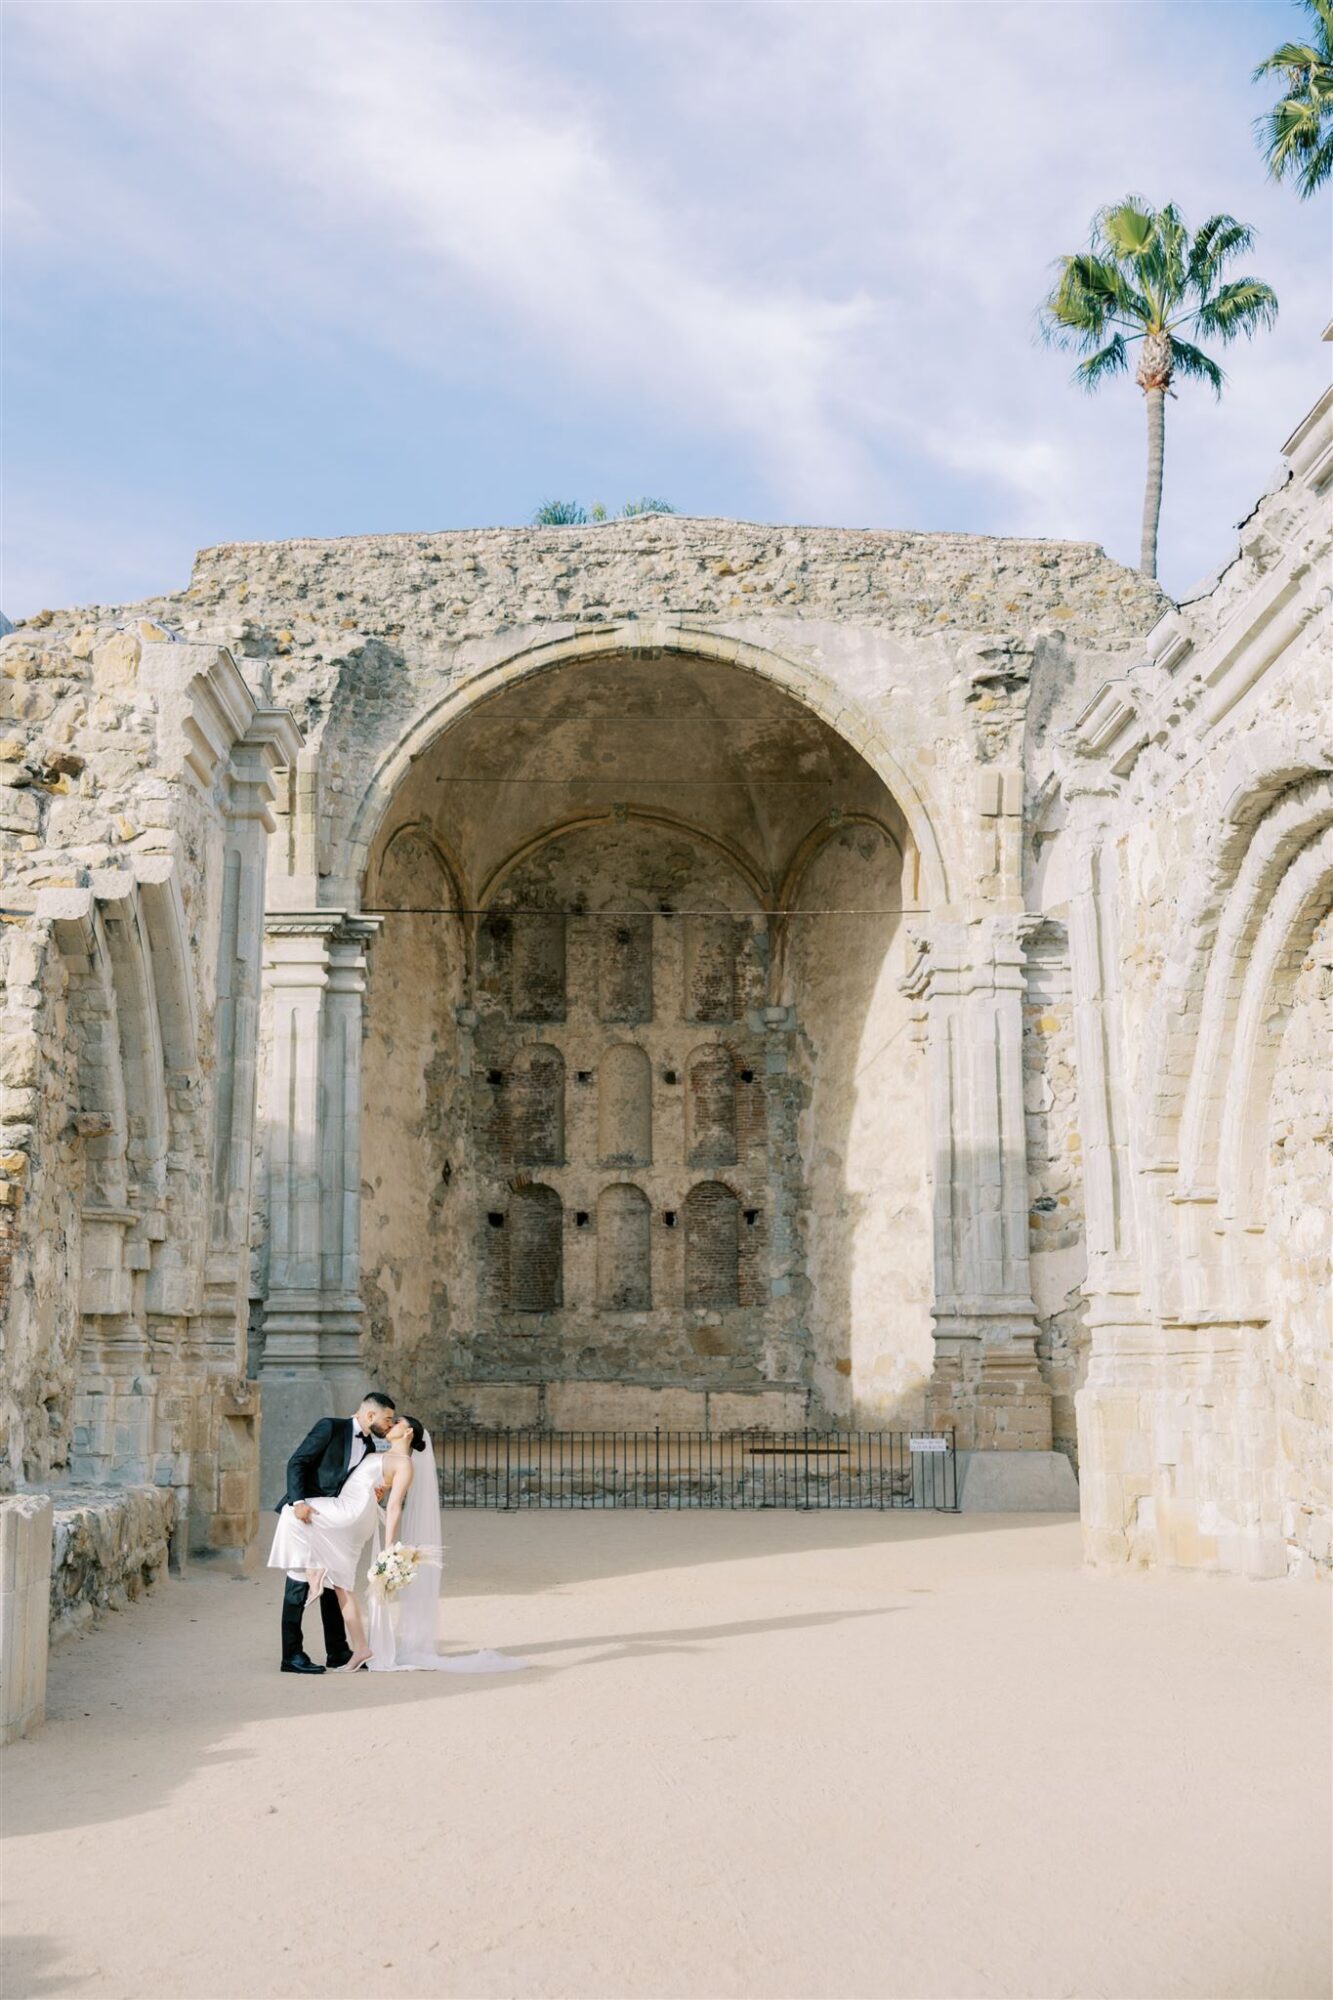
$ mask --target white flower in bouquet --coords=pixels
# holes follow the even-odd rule
[[[390,1605],[412,1580],[421,1567],[440,1567],[443,1551],[396,1542],[387,1547],[372,1560],[368,1574],[369,1590],[380,1601]]]

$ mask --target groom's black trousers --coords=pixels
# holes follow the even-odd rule
[[[285,1585],[282,1613],[282,1657],[285,1663],[304,1650],[302,1622],[309,1591],[308,1583],[288,1577]],[[320,1595],[320,1609],[324,1634],[326,1658],[335,1661],[347,1655],[349,1651],[343,1618],[336,1593],[332,1588],[326,1588]]]

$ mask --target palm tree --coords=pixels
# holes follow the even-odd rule
[[[1130,346],[1143,342],[1134,376],[1147,401],[1148,463],[1143,515],[1140,566],[1145,575],[1156,577],[1164,449],[1164,405],[1175,375],[1204,380],[1219,397],[1226,377],[1213,359],[1185,337],[1188,332],[1226,343],[1274,324],[1279,306],[1271,287],[1250,276],[1221,281],[1231,260],[1251,247],[1254,232],[1227,215],[1212,216],[1192,237],[1173,204],[1156,211],[1134,195],[1095,216],[1088,250],[1058,260],[1059,277],[1040,310],[1041,331],[1048,341],[1083,354],[1074,379],[1091,390],[1107,377],[1128,371]]]
[[[1293,178],[1302,197],[1309,198],[1333,173],[1333,0],[1301,0],[1315,30],[1311,43],[1286,42],[1254,70],[1254,81],[1273,75],[1281,77],[1286,92],[1272,110],[1254,122],[1273,179]]]

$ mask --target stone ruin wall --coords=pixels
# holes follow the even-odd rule
[[[475,930],[475,978],[457,925],[385,914],[369,970],[362,1181],[367,1353],[430,1425],[464,1421],[529,1426],[797,1427],[830,1419],[920,1425],[931,1368],[927,1125],[923,1050],[884,961],[878,926],[830,917],[797,924],[780,985],[769,986],[770,929],[727,869],[686,840],[627,823],[600,858],[578,834],[546,847],[539,876],[522,869]],[[807,878],[805,900],[877,909],[900,895],[899,853],[879,829],[854,825],[828,843]],[[446,893],[438,870],[414,833],[393,843],[372,900]],[[596,917],[597,905],[629,898],[644,911],[623,929]],[[586,918],[509,916],[546,898],[562,909],[587,901]],[[726,916],[663,918],[661,907],[726,906]],[[535,924],[547,951],[519,958]]]
[[[1285,471],[1243,526],[1238,554],[1208,591],[1165,617],[1131,671],[1102,690],[1076,725],[1065,777],[1067,870],[1054,887],[1069,898],[1075,988],[1086,1013],[1079,1068],[1089,1255],[1090,1371],[1080,1398],[1084,1521],[1093,1558],[1215,1567],[1267,1577],[1327,1565],[1330,1403],[1328,913],[1333,900],[1333,755],[1328,676],[1333,639],[1333,393],[1326,395],[1289,441]]]
[[[217,647],[184,644],[148,616],[42,613],[0,641],[0,975],[0,1197],[7,1235],[0,1289],[5,1361],[0,1384],[0,1467],[6,1485],[60,1482],[146,1492],[142,1502],[97,1514],[108,1592],[159,1561],[135,1556],[140,1518],[200,1549],[243,1549],[255,1530],[257,1395],[244,1374],[239,1255],[210,1205],[227,1197],[233,1168],[230,1084],[253,1043],[265,845],[273,780],[299,741],[291,719],[259,709],[231,659]],[[255,984],[250,1024],[235,1019],[237,942],[247,949]],[[250,938],[228,932],[243,871],[253,916]],[[80,1543],[74,1514],[57,1526],[57,1550]],[[253,1113],[239,1104],[237,1129],[252,1134]],[[248,1209],[248,1169],[231,1203]]]
[[[1160,593],[1089,547],[652,519],[582,530],[492,531],[228,547],[203,553],[187,591],[137,607],[41,615],[0,643],[4,1005],[0,1055],[0,1278],[8,1271],[4,1403],[9,1467],[20,1481],[75,1472],[178,1489],[199,1545],[244,1541],[254,1514],[255,1402],[244,1355],[262,1361],[275,1278],[269,1224],[292,1194],[274,1165],[274,1042],[258,1035],[259,889],[283,980],[309,937],[355,1012],[358,951],[391,1011],[422,975],[465,1006],[467,968],[438,928],[397,949],[391,913],[377,938],[348,927],[409,759],[399,746],[430,743],[432,713],[514,680],[540,659],[590,657],[622,645],[663,663],[694,644],[750,673],[781,661],[786,691],[815,710],[875,768],[903,774],[934,842],[931,907],[900,941],[902,1074],[922,1079],[945,1016],[971,1036],[979,965],[998,996],[1018,988],[1020,1188],[1001,1171],[1004,1259],[1027,1258],[1049,1438],[1073,1456],[1077,1398],[1091,1555],[1260,1568],[1276,1545],[1314,1561],[1322,1554],[1317,1455],[1327,1424],[1316,1212],[1324,1138],[1314,1065],[1327,998],[1326,928],[1293,936],[1273,1026],[1266,1200],[1280,1236],[1269,1312],[1206,1335],[1163,1308],[1172,1260],[1197,1276],[1195,1241],[1160,1235],[1151,1116],[1174,1065],[1160,999],[1191,926],[1199,868],[1228,838],[1233,765],[1248,757],[1257,823],[1326,767],[1310,749],[1321,701],[1310,611],[1218,717],[1231,633],[1248,621],[1272,633],[1265,597],[1292,570],[1300,605],[1313,600],[1314,513],[1328,482],[1301,433],[1293,473],[1247,523],[1242,555],[1205,599],[1160,625]],[[133,1110],[89,1095],[87,1049],[128,978],[126,939],[153,933],[138,978],[158,981],[172,924],[198,1007],[194,1061],[162,1066],[152,1099],[171,1139],[131,1178],[119,1218],[86,1220],[100,1154],[128,1158]],[[799,1167],[801,1214],[784,1276],[827,1294],[850,1244],[856,1285],[882,1284],[887,1215],[921,1247],[919,1185],[861,1137],[861,1207],[848,1214],[846,1158],[819,1183],[821,1060],[798,1036],[791,1115],[770,1137]],[[413,1229],[438,1223],[440,1172],[458,1142],[484,1149],[485,1113],[449,1039],[408,1008],[400,1026],[442,1087],[424,1111],[387,1043],[366,1054],[389,1120],[368,1139],[365,1214],[382,1205],[386,1245],[407,1226],[389,1180],[392,1117],[431,1191]],[[337,1397],[372,1361],[431,1394],[433,1325],[468,1316],[483,1267],[447,1253],[391,1285],[392,1253],[367,1275],[364,1359],[330,1305]],[[963,1323],[937,1317],[937,1421],[990,1410],[976,1443],[1027,1443],[1027,1378],[996,1378]],[[912,1306],[924,1316],[988,1232],[985,1185],[962,1185],[943,1224],[938,1128],[925,1173],[935,1207],[936,1270],[911,1277]],[[317,1260],[317,1317],[355,1266],[355,1225],[335,1188],[319,1198],[342,1232]],[[846,1410],[838,1344],[813,1337],[801,1389]],[[1233,1429],[1263,1469],[1257,1500],[1215,1439]],[[245,1117],[257,1064],[271,1091],[259,1131]],[[565,1233],[590,1289],[598,1288],[596,1247]],[[498,1020],[493,1033],[502,1068],[527,1041]],[[255,1276],[246,1272],[255,1144]],[[807,963],[792,978],[813,992],[826,969]],[[650,1058],[659,1072],[684,1060],[665,1042]],[[724,1361],[749,1368],[748,1333]]]
[[[366,774],[436,706],[503,678],[510,660],[555,644],[591,653],[629,633],[641,647],[659,640],[663,674],[695,633],[715,646],[760,649],[793,664],[796,694],[822,694],[835,727],[888,744],[924,798],[963,913],[1016,905],[1024,786],[1048,777],[1052,742],[1106,666],[1161,607],[1157,592],[1089,550],[939,537],[863,536],[821,531],[781,532],[720,523],[654,521],[583,531],[470,534],[220,550],[201,558],[192,593],[219,623],[275,696],[294,703],[319,757],[308,778],[320,894],[352,904],[360,894],[365,832],[346,838],[366,795]],[[798,1224],[796,1255],[774,1282],[805,1288],[816,1265],[828,1296],[850,1289],[838,1263],[854,1254],[863,1318],[871,1312],[871,1265],[923,1320],[932,1284],[917,1262],[928,1224],[921,1197],[894,1196],[900,1231],[864,1219],[850,1231],[832,1181],[816,1229]],[[792,1368],[770,1356],[765,1380],[792,1389],[785,1411],[860,1412],[863,1420],[920,1421],[921,1366],[867,1352],[864,1373],[885,1366],[875,1398],[848,1398],[846,1334]],[[383,1275],[367,1266],[373,1350],[382,1355],[407,1259],[390,1257]],[[460,1267],[437,1275],[430,1314],[456,1313],[473,1279]],[[467,1358],[471,1411],[546,1408],[540,1396],[478,1399],[478,1368]],[[586,1417],[648,1408],[626,1357],[624,1391]],[[696,1366],[672,1408],[697,1419],[706,1371]],[[794,1309],[771,1295],[753,1314],[765,1313],[771,1330]],[[370,998],[385,975],[378,942],[370,949]],[[765,1212],[772,1204],[755,1194],[743,1210]],[[907,972],[911,951],[902,937],[898,973]],[[978,765],[994,766],[994,780],[979,787]],[[1022,1442],[1001,1420],[998,1442]],[[581,1239],[566,1241],[576,1266]]]

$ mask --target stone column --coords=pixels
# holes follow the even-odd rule
[[[340,911],[270,914],[265,948],[265,1009],[269,1058],[265,1111],[268,1207],[268,1275],[261,1382],[264,1402],[262,1473],[265,1502],[276,1499],[289,1450],[311,1423],[354,1402],[363,1388],[359,1360],[361,1310],[359,1247],[361,1020],[366,948],[378,924]]]
[[[1069,903],[1069,928],[1080,1130],[1083,1142],[1089,1299],[1109,1320],[1139,1320],[1140,1277],[1132,1199],[1124,1076],[1124,1053],[1119,1014],[1119,949],[1115,892],[1108,893],[1107,872],[1115,864],[1108,850],[1103,796],[1071,794],[1071,840],[1073,848]]]
[[[960,1449],[970,1455],[964,1487],[964,1505],[1078,1505],[1067,1460],[1051,1451],[1050,1395],[1036,1360],[1037,1325],[1029,1277],[1027,1160],[1022,1078],[1022,1016],[1025,938],[1038,919],[989,914],[972,921],[940,921],[917,935],[918,958],[903,985],[925,1007],[930,1061],[934,1161],[935,1369],[927,1407],[932,1426],[953,1429]],[[1041,1456],[1040,1477],[1029,1467],[996,1467],[989,1462],[999,1454]]]
[[[218,1064],[211,1146],[207,1252],[197,1358],[205,1377],[191,1492],[190,1548],[242,1553],[253,1539],[261,1504],[258,1452],[259,1389],[247,1376],[250,1243],[267,844],[274,827],[273,801],[279,773],[293,765],[302,739],[288,710],[259,709],[231,754],[223,853],[214,1035]]]
[[[300,735],[286,710],[259,710],[232,757],[223,861],[214,1040],[218,1058],[217,1096],[212,1135],[209,1240],[204,1309],[210,1357],[243,1374],[255,1120],[267,838],[275,826],[272,803],[277,770],[291,765],[299,749]]]
[[[1144,1298],[1140,1232],[1144,1222],[1153,1236],[1153,1211],[1169,1193],[1173,1172],[1145,1171],[1138,1188],[1148,1213],[1136,1215],[1124,1073],[1125,1054],[1120,1002],[1120,952],[1109,818],[1116,792],[1096,780],[1068,786],[1071,848],[1069,916],[1079,1123],[1083,1141],[1089,1350],[1087,1379],[1077,1395],[1085,1549],[1092,1560],[1122,1561],[1152,1535],[1152,1482],[1142,1441],[1152,1433],[1159,1343]]]

